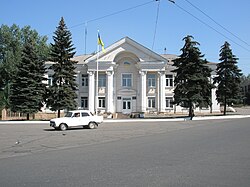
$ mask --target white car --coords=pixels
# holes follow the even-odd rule
[[[61,118],[55,118],[50,120],[50,126],[56,129],[60,129],[63,131],[67,130],[68,128],[80,126],[87,126],[91,129],[93,129],[97,128],[99,124],[103,122],[103,116],[99,116],[93,115],[90,111],[86,110],[75,110],[67,112],[65,116]]]

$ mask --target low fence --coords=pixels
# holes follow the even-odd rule
[[[3,120],[26,120],[27,116],[26,114],[21,113],[13,112],[9,110],[3,109],[1,112],[1,117],[0,119]],[[52,113],[44,112],[38,112],[38,113],[30,115],[30,120],[49,120],[53,118],[56,118],[57,116],[57,112],[50,112]],[[64,112],[61,112],[60,116],[64,116]]]
[[[9,110],[3,109],[1,113],[1,119],[4,120],[21,120],[26,119],[26,115],[25,115],[21,113],[19,113],[13,112]]]

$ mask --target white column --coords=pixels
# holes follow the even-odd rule
[[[94,72],[90,71],[89,73],[88,71],[89,88],[88,103],[88,107],[91,112],[94,113],[95,109],[95,78],[94,74],[95,76]]]
[[[114,88],[113,82],[113,78],[114,72],[112,71],[108,71],[106,72],[107,76],[107,84],[106,99],[107,103],[106,101],[106,111],[112,113],[114,112],[114,104],[113,95],[114,97],[113,88],[114,90],[113,86]]]
[[[76,91],[77,97],[77,107],[80,108],[81,106],[81,93],[80,95],[81,89],[80,90],[81,86],[81,72],[79,71],[77,71],[76,78],[76,83],[78,87],[78,90]]]
[[[220,105],[217,100],[216,93],[217,88],[218,84],[217,84],[214,86],[216,87],[211,90],[211,95],[212,107],[210,108],[212,108],[211,112],[213,113],[214,112],[220,112]],[[211,81],[213,81],[213,78],[216,76],[211,76]]]
[[[146,112],[147,105],[146,94],[146,73],[145,71],[141,71],[139,72],[141,76],[141,91],[140,89],[141,95],[141,112]]]
[[[160,104],[159,102],[160,107],[159,108],[159,112],[165,112],[165,108],[166,104],[165,101],[166,103],[165,96],[165,89],[166,83],[165,72],[159,72],[160,80],[159,92],[160,92],[159,96],[160,96],[159,100]]]

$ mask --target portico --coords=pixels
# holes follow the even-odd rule
[[[141,45],[127,37],[107,48],[105,53],[101,52],[99,55],[98,76],[105,75],[106,83],[98,87],[98,97],[105,97],[105,106],[102,107],[100,99],[99,98],[98,108],[104,112],[112,113],[116,112],[125,113],[154,111],[165,112],[165,67],[168,61],[168,60]],[[96,72],[96,61],[97,56],[95,55],[86,60],[89,74],[89,109],[93,112],[95,104],[95,100],[93,96],[95,92]]]

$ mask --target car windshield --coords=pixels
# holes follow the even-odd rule
[[[65,117],[71,117],[72,116],[72,112],[67,112],[65,115]]]

